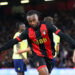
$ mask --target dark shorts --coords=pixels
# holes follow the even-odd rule
[[[53,61],[53,66],[56,66],[56,58],[54,56]]]
[[[15,59],[13,60],[14,62],[14,67],[16,72],[23,72],[27,70],[26,65],[23,60],[24,59]]]
[[[42,69],[40,68],[47,67],[49,72],[50,74],[53,68],[53,63],[52,59],[50,59],[46,57],[43,57],[45,58],[35,55],[34,54],[31,58],[34,66],[36,66],[34,67],[38,69],[36,70]]]

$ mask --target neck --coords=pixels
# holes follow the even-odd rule
[[[40,27],[40,23],[39,21],[37,25],[34,29],[36,30]]]

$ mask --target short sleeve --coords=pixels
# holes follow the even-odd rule
[[[19,41],[25,40],[23,39],[28,39],[28,29],[26,29],[26,30],[22,32],[20,36],[19,36],[15,38]]]

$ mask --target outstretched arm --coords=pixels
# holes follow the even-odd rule
[[[28,35],[27,37],[27,31],[25,30],[20,36],[15,38],[16,39],[12,39],[5,43],[0,49],[0,51],[4,51],[10,48],[15,44],[16,44],[21,41],[25,39],[27,39]]]
[[[13,45],[18,43],[18,40],[16,39],[12,39],[10,40],[6,43],[0,48],[0,51],[4,51],[12,47]]]
[[[56,35],[58,35],[62,38],[66,40],[70,45],[72,49],[75,49],[75,42],[70,36],[66,34],[61,31]]]
[[[23,50],[17,49],[19,50],[15,53],[17,54],[21,54],[22,53],[31,51],[31,48],[29,46],[27,49]]]
[[[50,24],[50,22],[45,23],[47,24],[48,31],[51,31],[60,36],[60,38],[61,38],[65,39],[70,45],[72,49],[73,48],[74,50],[75,46],[75,41],[68,35],[64,33],[54,25]]]

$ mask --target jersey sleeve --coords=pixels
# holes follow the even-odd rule
[[[20,36],[15,38],[16,39],[12,39],[5,43],[0,49],[0,51],[4,51],[10,48],[15,44],[16,44],[21,41],[25,39],[27,39],[27,32],[25,30]]]
[[[56,26],[51,24],[51,23],[47,21],[46,24],[48,31],[51,31],[54,32],[56,35],[62,30],[58,29],[58,27],[56,27]]]
[[[17,36],[15,35],[18,33],[16,33],[13,38],[14,40]]]
[[[16,37],[16,39],[20,42],[25,39],[28,39],[28,30],[26,29],[25,31],[21,33],[21,35]]]
[[[57,36],[57,41],[58,45],[60,42],[60,38],[61,37]]]
[[[17,31],[13,37],[13,39],[14,39],[21,34],[18,32]]]
[[[74,40],[68,35],[64,33],[54,25],[53,26],[50,22],[46,22],[47,27],[48,31],[51,31],[55,33],[55,34],[60,36],[60,38],[62,38],[67,41],[70,45],[72,49],[75,49],[75,40]]]
[[[54,33],[53,34],[53,38],[54,42],[59,44],[60,42],[60,37]]]

